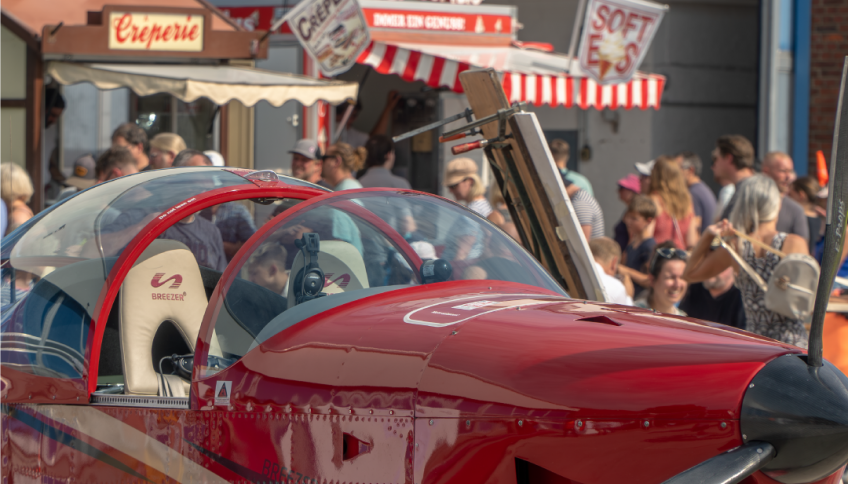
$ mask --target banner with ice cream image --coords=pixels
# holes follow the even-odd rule
[[[642,0],[589,0],[586,11],[578,56],[581,69],[590,77],[600,84],[624,83],[629,81],[643,60],[665,12],[669,6]]]

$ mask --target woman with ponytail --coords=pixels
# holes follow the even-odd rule
[[[339,142],[328,148],[326,155],[323,158],[322,179],[335,191],[363,188],[362,184],[354,178],[353,174],[363,167],[367,154],[366,148],[362,147],[353,148],[350,144]]]

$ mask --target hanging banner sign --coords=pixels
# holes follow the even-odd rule
[[[626,83],[630,81],[637,68],[641,64],[668,6],[652,2],[639,0],[589,0],[584,20],[583,30],[578,57],[581,69],[590,77],[600,84]]]
[[[351,68],[359,55],[370,43],[370,35],[362,10],[356,0],[302,0],[285,18],[291,28],[292,32],[315,60],[324,75],[330,77],[345,72]]]

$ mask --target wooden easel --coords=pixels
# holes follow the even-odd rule
[[[484,149],[523,243],[568,292],[574,298],[602,301],[607,300],[586,241],[557,168],[554,163],[535,114],[518,112],[509,116],[503,133],[499,133],[501,122],[496,120],[481,127],[481,135],[489,141],[505,133],[505,138],[488,144]],[[510,107],[497,73],[493,69],[464,71],[459,77],[475,118],[479,120]]]

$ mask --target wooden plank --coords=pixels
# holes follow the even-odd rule
[[[554,251],[560,251],[564,254],[569,273],[576,274],[589,299],[604,301],[609,300],[605,293],[588,244],[569,197],[567,195],[564,184],[537,119],[534,113],[517,113],[509,119],[515,140],[525,162],[526,176],[522,178],[533,180],[531,185],[539,195],[541,202],[540,208],[544,210],[547,221],[552,223],[553,231],[544,233],[548,242]]]
[[[29,204],[35,214],[39,212],[44,208],[44,180],[42,180],[43,169],[41,148],[43,123],[43,101],[44,95],[43,62],[38,52],[27,48],[27,66],[26,121],[27,125],[26,134],[26,167],[33,184],[34,192]]]
[[[517,136],[508,139],[503,145],[489,148],[486,152],[493,170],[499,173],[498,179],[504,182],[502,188],[506,201],[512,202],[510,208],[522,238],[530,242],[528,247],[552,275],[556,277],[572,297],[605,301],[606,297],[602,289],[585,240],[574,215],[573,209],[561,183],[559,192],[549,183],[544,183],[534,162],[554,164],[552,160],[539,153],[539,140],[534,140],[533,149],[528,149],[529,137],[539,137],[538,131],[522,127],[510,118],[505,133],[510,136],[515,129]],[[460,74],[460,80],[476,119],[495,114],[500,110],[510,106],[496,72],[492,69],[467,71]],[[481,127],[482,135],[487,139],[498,137],[498,123],[495,121]],[[531,153],[535,153],[538,160],[531,159]],[[554,176],[546,172],[547,178]]]

